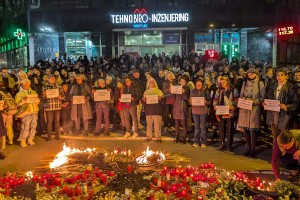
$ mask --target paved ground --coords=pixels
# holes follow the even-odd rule
[[[243,170],[247,171],[262,170],[271,170],[271,166],[269,162],[271,155],[271,148],[266,143],[260,142],[261,143],[258,156],[255,158],[244,157],[242,154],[244,150],[244,143],[235,140],[235,145],[234,153],[230,153],[225,151],[220,151],[216,150],[217,143],[213,144],[205,149],[191,147],[191,145],[173,144],[171,137],[164,137],[162,143],[160,144],[153,142],[148,143],[144,141],[145,137],[132,140],[125,140],[122,138],[120,133],[114,133],[109,137],[80,137],[62,136],[61,141],[52,140],[51,142],[47,142],[43,137],[36,137],[35,141],[36,145],[25,148],[19,147],[16,142],[15,145],[8,145],[4,151],[7,157],[4,161],[0,161],[0,175],[4,174],[8,171],[21,171],[25,172],[30,170],[34,170],[36,167],[41,165],[41,161],[50,159],[61,150],[64,142],[72,147],[82,148],[80,147],[96,147],[102,150],[112,150],[115,146],[119,146],[121,148],[125,147],[132,150],[134,152],[141,152],[145,150],[148,144],[152,150],[168,151],[175,153],[180,153],[184,156],[191,158],[191,165],[197,165],[203,162],[212,162],[218,167],[230,170]]]

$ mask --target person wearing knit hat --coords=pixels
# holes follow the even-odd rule
[[[253,73],[257,75],[259,75],[259,71],[258,70],[254,68],[251,68],[247,70],[247,75],[249,73]]]
[[[258,71],[254,68],[250,68],[247,72],[247,80],[243,84],[240,94],[240,98],[241,98],[253,101],[252,108],[253,109],[249,110],[242,108],[239,109],[238,122],[238,127],[244,131],[244,135],[246,139],[246,150],[244,154],[245,156],[249,156],[254,157],[255,155],[255,151],[257,140],[257,131],[259,131],[261,126],[261,104],[265,97],[265,87],[263,82],[259,80],[259,75]]]

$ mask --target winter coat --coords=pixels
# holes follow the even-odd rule
[[[132,106],[137,106],[135,105],[139,104],[139,96],[138,92],[134,86],[135,85],[131,85],[131,87],[129,87],[125,86],[123,90],[123,94],[131,94],[131,96],[133,99],[130,103],[124,102],[123,104],[126,109],[126,107],[128,108]],[[120,95],[119,99],[121,97]],[[142,95],[141,98],[143,95],[142,93]]]
[[[265,95],[265,89],[264,85],[262,81],[259,81],[259,79],[257,76],[254,80],[246,80],[243,84],[240,95],[240,98],[244,98],[251,99],[253,102],[252,110],[248,110],[240,108],[239,109],[238,122],[238,126],[245,128],[258,129],[260,129],[261,125],[261,106],[260,106],[264,99]]]
[[[155,88],[147,89],[144,93],[143,97],[146,98],[148,94],[149,95],[156,95],[161,98],[158,102],[157,104],[145,104],[147,103],[143,101],[145,115],[162,115],[163,113],[163,93],[158,87],[157,83],[156,82]]]
[[[171,94],[175,97],[175,101],[173,109],[173,118],[176,119],[187,119],[188,111],[188,103],[190,94],[190,90],[189,92],[188,87],[183,87],[185,90],[186,91],[182,94]]]
[[[202,115],[208,114],[209,110],[208,106],[211,104],[211,99],[209,91],[205,89],[205,90],[202,89],[200,90],[195,89],[191,91],[190,96],[191,97],[204,97],[206,101],[205,106],[193,106],[192,104],[192,112],[193,114]]]
[[[279,113],[274,111],[267,111],[266,119],[266,123],[270,125],[274,125],[273,124],[277,125],[278,130],[279,129],[287,129],[289,126],[290,120],[292,116],[292,111],[296,110],[296,109],[298,105],[297,94],[292,83],[286,82],[282,87],[279,93],[279,95],[278,100],[279,100],[281,104],[285,104],[287,107],[287,111],[286,111],[282,109],[281,108]],[[278,84],[276,84],[271,87],[266,95],[266,99],[271,99],[275,100],[276,98],[276,92]]]
[[[164,81],[163,84],[163,88],[162,90],[166,100],[166,104],[171,104],[172,106],[175,102],[175,96],[171,94],[170,95],[170,91],[171,83],[167,80],[168,81]]]
[[[85,83],[83,83],[80,85],[76,84],[72,85],[71,90],[70,88],[69,98],[72,99],[74,95],[75,96],[78,96],[78,88],[81,87],[82,95],[83,96],[85,96],[86,100],[87,100],[85,104],[72,104],[71,107],[71,118],[73,121],[77,120],[77,114],[78,106],[81,106],[82,108],[82,117],[85,121],[86,120],[93,118],[92,113],[92,111],[90,101],[91,95],[92,95],[90,87]]]

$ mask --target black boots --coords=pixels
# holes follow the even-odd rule
[[[183,135],[181,138],[180,143],[182,144],[186,144],[186,135]]]
[[[4,152],[0,152],[0,160],[3,160],[7,157],[2,153]]]

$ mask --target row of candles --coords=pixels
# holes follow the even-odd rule
[[[191,190],[189,185],[187,182],[188,178],[199,185],[203,188],[209,187],[210,184],[218,184],[217,180],[219,175],[216,170],[215,166],[211,163],[206,163],[196,167],[182,167],[180,166],[176,168],[171,168],[169,169],[166,165],[160,173],[161,177],[154,177],[150,185],[150,189],[158,190],[162,190],[168,195],[173,194],[171,195],[176,195],[177,198],[183,198],[181,197],[188,198],[191,194]],[[227,178],[232,179],[236,181],[241,181],[249,186],[259,190],[263,190],[270,191],[271,189],[271,183],[267,183],[266,181],[262,181],[259,177],[254,180],[249,180],[245,173],[239,172],[227,172]],[[198,197],[201,198],[201,196]]]
[[[132,152],[129,148],[128,150],[125,148],[124,147],[121,151],[120,147],[116,146],[118,147],[114,147],[113,154],[119,154],[130,157],[132,156]]]
[[[0,188],[2,188],[2,194],[5,194],[6,196],[10,196],[12,189],[16,187],[24,184],[26,180],[24,176],[18,177],[14,174],[12,175],[11,175],[0,178]]]

